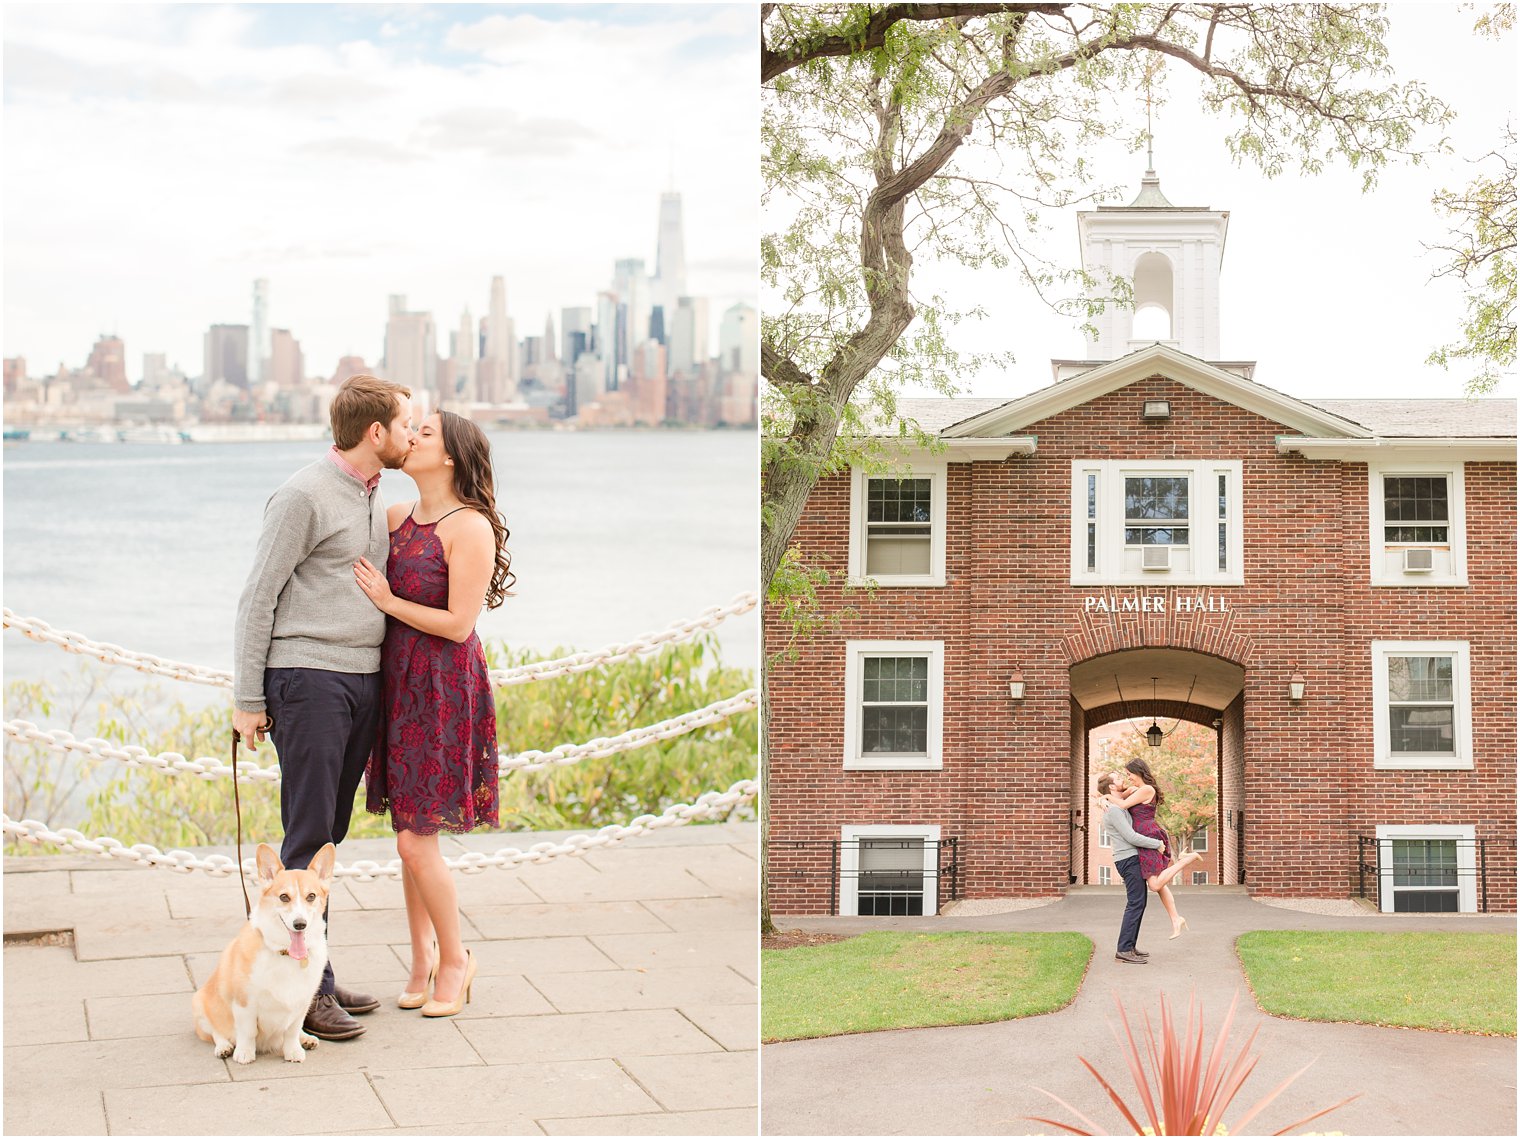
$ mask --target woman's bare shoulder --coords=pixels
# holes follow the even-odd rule
[[[387,510],[387,520],[388,530],[393,532],[411,512],[415,504],[414,500],[390,505]]]

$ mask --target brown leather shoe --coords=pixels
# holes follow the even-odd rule
[[[1115,960],[1122,963],[1141,964],[1149,964],[1146,958],[1133,951],[1116,952]]]
[[[319,993],[313,1000],[308,1010],[303,1027],[306,1032],[323,1040],[332,1041],[348,1040],[363,1034],[366,1030],[364,1025],[358,1023],[339,1006],[333,995]]]
[[[345,989],[341,986],[335,984],[334,997],[339,1007],[352,1016],[365,1014],[373,1011],[379,1007],[379,1000],[371,996],[352,992]]]

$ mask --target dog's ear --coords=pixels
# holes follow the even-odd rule
[[[330,887],[333,878],[336,853],[335,846],[329,842],[320,849],[310,862],[308,869],[317,874],[324,887]]]
[[[273,882],[274,877],[283,870],[283,866],[274,849],[268,843],[261,843],[257,848],[256,861],[258,881],[266,887]]]

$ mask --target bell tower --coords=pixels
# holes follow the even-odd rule
[[[1087,361],[1112,361],[1157,341],[1206,361],[1219,361],[1219,285],[1229,214],[1204,207],[1174,206],[1161,192],[1160,181],[1151,162],[1142,180],[1139,194],[1129,205],[1078,212],[1078,227],[1084,269],[1099,280],[1095,295],[1106,295],[1104,280],[1121,277],[1133,283],[1133,308],[1110,304],[1094,321],[1099,335],[1086,341]]]

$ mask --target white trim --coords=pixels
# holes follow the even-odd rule
[[[945,461],[918,460],[909,465],[900,465],[889,473],[869,473],[861,467],[851,467],[850,526],[846,583],[859,586],[873,580],[878,587],[943,587],[946,583],[946,534],[947,470]],[[867,484],[870,478],[927,478],[931,481],[930,572],[924,575],[883,575],[868,577],[865,573]]]
[[[1070,584],[1076,586],[1140,585],[1144,586],[1203,585],[1219,586],[1244,585],[1244,498],[1243,463],[1239,460],[1072,460],[1071,465],[1070,520]],[[1140,569],[1138,554],[1133,569],[1127,568],[1124,505],[1124,479],[1130,476],[1187,475],[1192,516],[1188,519],[1189,545],[1174,547],[1174,566],[1177,552],[1185,550],[1189,568],[1161,573]],[[1097,551],[1095,571],[1087,571],[1087,475],[1097,473]],[[1223,473],[1227,479],[1226,527],[1228,570],[1218,571],[1218,546],[1217,477]]]
[[[1375,586],[1406,587],[1464,587],[1468,585],[1466,559],[1465,467],[1463,463],[1399,462],[1391,459],[1368,462],[1369,559],[1371,584]],[[1437,572],[1409,574],[1390,570],[1391,550],[1400,551],[1405,547],[1401,544],[1390,545],[1384,541],[1383,479],[1389,476],[1445,476],[1448,486],[1448,543],[1434,545]]]
[[[1112,884],[1112,873],[1113,867],[1106,865],[1102,865],[1098,867],[1098,885],[1108,886]]]
[[[1355,438],[1371,437],[1372,433],[1359,424],[1235,375],[1165,344],[1154,344],[1111,362],[1106,363],[1073,379],[1060,382],[960,422],[942,432],[945,437],[1001,436],[1157,374],[1298,431]],[[1134,414],[1138,423],[1140,409],[1137,401]]]
[[[1209,827],[1204,827],[1194,834],[1190,843],[1189,849],[1201,853],[1206,853],[1209,848]],[[1200,836],[1203,840],[1203,845],[1199,847],[1198,842]]]
[[[1208,870],[1201,871],[1191,871],[1191,885],[1208,885]]]
[[[1392,868],[1392,839],[1457,839],[1457,881],[1459,912],[1470,913],[1477,912],[1476,887],[1476,842],[1475,827],[1470,825],[1403,824],[1376,826],[1376,835],[1379,845],[1379,866],[1385,868]],[[1417,889],[1413,887],[1393,887],[1391,869],[1379,877],[1379,909],[1386,913],[1394,912],[1394,893],[1398,890]]]
[[[847,641],[845,647],[845,710],[843,766],[845,770],[941,770],[943,765],[942,738],[944,695],[944,641]],[[861,755],[862,685],[862,662],[869,655],[927,656],[929,661],[929,688],[926,756],[875,756],[867,758]]]
[[[1472,741],[1470,645],[1464,641],[1376,641],[1371,642],[1374,707],[1374,768],[1393,770],[1470,770],[1474,767]],[[1422,656],[1450,655],[1453,659],[1453,712],[1454,750],[1450,755],[1401,753],[1396,757],[1390,752],[1388,658],[1398,656]]]
[[[937,858],[941,829],[939,825],[904,825],[886,824],[852,825],[841,825],[841,846],[839,891],[841,916],[858,916],[859,848],[850,841],[861,838],[921,838],[925,840],[924,855],[923,916],[937,915]]]
[[[1393,461],[1399,458],[1439,460],[1458,458],[1474,461],[1516,462],[1517,446],[1515,438],[1492,437],[1384,437],[1361,439],[1304,437],[1279,435],[1276,439],[1276,451],[1282,455],[1297,453],[1306,459],[1366,462],[1375,456]]]

